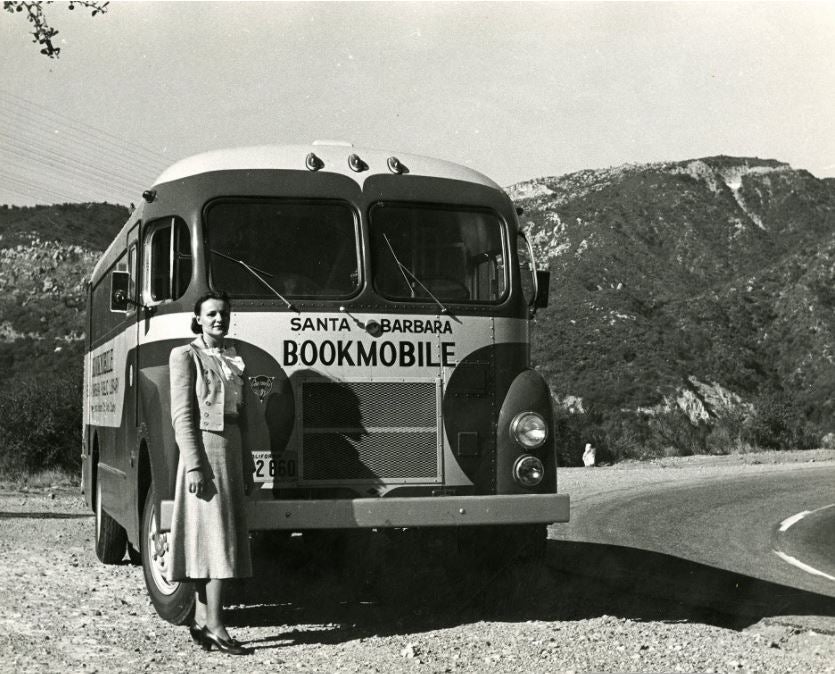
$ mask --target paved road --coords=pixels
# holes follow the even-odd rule
[[[835,616],[835,548],[835,507],[827,508],[835,502],[835,467],[829,466],[794,466],[745,474],[712,474],[668,481],[657,479],[601,491],[590,478],[578,486],[572,496],[572,523],[552,528],[551,537],[558,542],[552,562],[564,569],[610,579],[615,585],[632,584],[638,591],[661,594],[730,614],[755,618],[790,614]],[[829,621],[827,629],[835,629],[835,621]]]

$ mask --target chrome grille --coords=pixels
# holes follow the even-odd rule
[[[440,447],[438,431],[439,417],[438,413],[439,385],[436,381],[358,382],[308,381],[302,383],[302,444],[300,462],[302,480],[320,482],[436,482],[439,478]]]

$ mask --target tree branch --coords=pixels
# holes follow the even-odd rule
[[[57,59],[60,54],[60,47],[55,46],[53,40],[59,31],[50,26],[43,9],[45,5],[52,4],[52,0],[48,0],[44,2],[9,0],[4,0],[3,9],[10,13],[26,13],[27,20],[32,26],[33,42],[42,46],[40,52],[49,58]],[[109,1],[99,2],[84,0],[71,0],[68,5],[68,10],[74,10],[76,6],[91,10],[91,16],[96,16],[106,12]]]

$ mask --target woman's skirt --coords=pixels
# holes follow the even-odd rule
[[[252,575],[251,555],[245,509],[246,499],[244,491],[241,433],[236,424],[227,422],[223,432],[202,431],[202,442],[208,464],[204,472],[205,484],[200,496],[188,492],[185,469],[182,460],[178,465],[172,523],[168,539],[170,559],[168,579],[172,581],[247,577]]]

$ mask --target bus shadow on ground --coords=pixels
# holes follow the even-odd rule
[[[326,537],[284,541],[284,545],[255,544],[255,577],[237,583],[236,602],[227,612],[231,624],[241,626],[329,625],[323,630],[294,629],[264,640],[263,648],[271,641],[334,643],[366,636],[419,632],[481,621],[565,621],[611,616],[638,621],[694,622],[740,630],[763,619],[784,616],[835,616],[835,599],[654,552],[609,545],[549,540],[544,561],[517,561],[486,566],[477,559],[462,559],[444,546],[433,547],[420,540],[396,540],[380,535],[345,537],[336,543]]]

